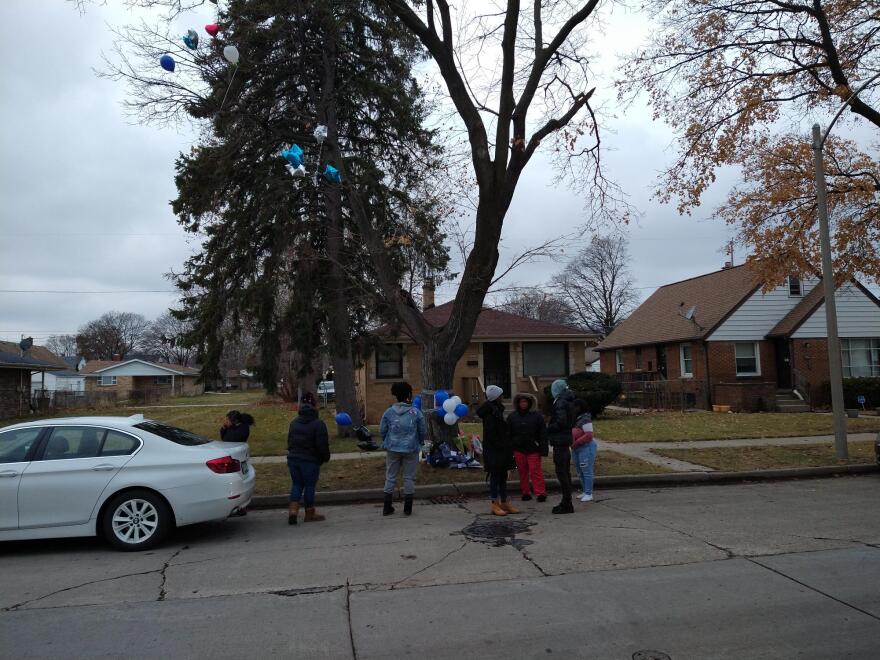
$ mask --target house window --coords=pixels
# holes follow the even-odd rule
[[[635,370],[642,370],[642,348],[635,348]]]
[[[386,344],[379,348],[376,354],[376,375],[377,379],[383,379],[402,378],[403,374],[403,348],[402,344]]]
[[[621,349],[617,349],[615,354],[616,356],[616,369],[617,373],[623,373],[624,369],[623,350]]]
[[[841,339],[841,353],[843,372],[843,376],[848,378],[869,377],[880,377],[880,338],[857,338],[855,339]]]
[[[117,385],[117,376],[98,376],[98,386],[113,386]]]
[[[682,377],[693,377],[693,371],[692,348],[690,344],[680,344],[680,355],[681,373]]]
[[[736,376],[749,376],[760,375],[760,370],[759,349],[757,343],[736,343],[735,348]]]
[[[788,281],[789,297],[801,297],[803,294],[802,289],[802,285],[800,279],[796,276],[789,276]]]
[[[172,376],[154,376],[154,383],[157,385],[170,385],[172,382]]]
[[[523,347],[523,376],[568,376],[568,347],[566,342],[524,342]]]

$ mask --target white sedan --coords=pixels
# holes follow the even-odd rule
[[[142,550],[156,545],[176,526],[223,519],[245,511],[254,490],[255,475],[246,444],[213,441],[174,427],[136,415],[129,417],[85,417],[48,419],[18,424],[0,429],[0,541],[99,535],[121,550]]]

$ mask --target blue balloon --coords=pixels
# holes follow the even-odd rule
[[[302,149],[298,145],[294,144],[281,152],[281,156],[294,168],[297,168],[303,165],[304,153]]]
[[[344,412],[336,413],[335,419],[336,423],[341,426],[350,426],[353,422],[351,417],[348,413]]]
[[[334,166],[327,164],[323,175],[326,180],[333,183],[341,184],[341,176],[338,170]]]
[[[160,64],[165,71],[174,72],[175,68],[175,61],[170,55],[166,54],[160,58]]]
[[[445,416],[445,411],[441,408],[438,407],[436,410],[436,414],[439,419],[443,420]]]
[[[439,390],[434,394],[435,404],[436,407],[442,409],[443,403],[451,397],[445,390]]]
[[[187,31],[187,34],[182,37],[183,41],[188,48],[193,50],[197,49],[199,41],[198,33],[191,29]]]
[[[420,395],[418,395],[414,397],[412,401],[412,405],[415,409],[422,410],[422,400]]]
[[[462,403],[457,405],[454,411],[455,415],[459,417],[463,417],[467,416],[469,412],[469,408],[466,404]]]

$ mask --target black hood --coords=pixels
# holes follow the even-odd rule
[[[299,416],[303,418],[308,421],[315,420],[318,416],[318,411],[311,405],[307,403],[302,403],[299,408]]]
[[[524,393],[520,393],[514,397],[513,402],[514,411],[522,412],[519,406],[519,401],[525,399],[528,403],[528,408],[526,412],[530,411],[534,408],[535,400],[533,396]]]

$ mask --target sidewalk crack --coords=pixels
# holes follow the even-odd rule
[[[165,562],[160,572],[162,580],[160,586],[157,602],[165,601],[167,593],[166,591],[167,571],[172,561],[183,551],[189,548],[189,546],[183,546],[173,553]]]
[[[348,578],[345,585],[346,591],[346,610],[348,627],[351,652],[353,660],[357,660],[358,656],[355,644],[352,622],[351,611],[351,604],[350,600],[351,594],[351,590]]]

